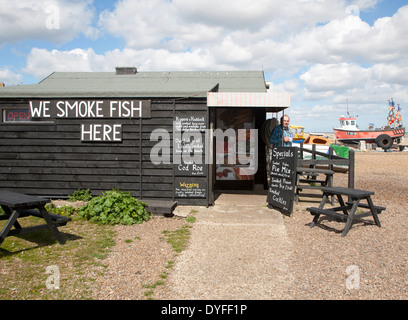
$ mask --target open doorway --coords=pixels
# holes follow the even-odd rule
[[[224,131],[229,130],[233,130],[235,134],[231,137],[226,137],[223,139],[216,139],[213,144],[213,150],[214,160],[212,166],[213,180],[213,189],[215,194],[226,192],[255,192],[266,193],[267,188],[266,161],[266,147],[263,139],[260,139],[259,132],[266,119],[266,108],[249,108],[242,107],[238,108],[210,108],[210,117],[214,130],[220,129]],[[255,171],[247,170],[248,162],[242,163],[242,159],[250,158],[256,160]],[[242,135],[242,129],[245,129],[245,136]],[[235,143],[236,148],[231,147]],[[235,151],[234,155],[230,154]],[[241,133],[237,132],[241,129]]]
[[[220,193],[262,194],[266,196],[268,192],[268,156],[270,152],[269,137],[272,121],[268,121],[271,116],[277,117],[279,113],[290,107],[290,95],[286,93],[252,92],[209,92],[207,96],[208,117],[209,121],[208,126],[212,133],[208,140],[209,154],[212,160],[209,164],[208,184],[209,188],[209,203],[214,203]],[[247,143],[244,150],[246,155],[250,156],[252,149],[256,149],[256,172],[245,174],[241,170],[238,175],[236,173],[241,164],[239,160],[224,162],[229,155],[229,142],[237,142],[236,138],[231,141],[213,135],[216,130],[227,130],[232,131],[232,136],[238,137],[237,131],[256,130],[256,142],[254,147]],[[217,138],[220,142],[217,147]]]

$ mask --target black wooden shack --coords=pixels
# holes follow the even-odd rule
[[[0,189],[53,198],[63,198],[79,189],[90,189],[94,196],[113,189],[129,192],[139,199],[175,200],[180,204],[209,205],[213,203],[215,190],[240,189],[253,189],[255,185],[266,185],[265,156],[265,146],[261,139],[257,140],[257,171],[247,176],[234,172],[234,166],[217,164],[218,147],[210,130],[221,129],[259,129],[265,121],[268,112],[278,112],[288,107],[290,103],[288,94],[268,94],[263,71],[193,72],[140,72],[135,68],[117,68],[115,72],[54,72],[38,84],[6,87],[0,87]],[[180,154],[187,148],[208,150],[207,159],[212,163],[207,163],[203,154],[202,162],[186,161]],[[193,134],[184,136],[187,131]]]

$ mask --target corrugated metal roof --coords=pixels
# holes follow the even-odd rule
[[[207,98],[207,92],[211,91],[218,85],[218,92],[266,92],[264,73],[260,71],[226,71],[192,72],[186,71],[184,72],[140,72],[128,75],[118,75],[114,72],[57,72],[53,73],[39,83],[32,85],[25,85],[0,88],[0,98],[18,98],[53,97],[57,98],[68,97],[82,98],[87,97],[155,97],[159,98],[192,97]]]

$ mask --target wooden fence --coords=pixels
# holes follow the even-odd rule
[[[299,150],[299,156],[297,166],[300,167],[305,167],[327,169],[332,170],[337,173],[348,174],[348,188],[354,188],[355,172],[355,151],[352,149],[349,150],[349,158],[344,158],[334,154],[334,151],[332,146],[329,147],[329,152],[327,153],[320,152],[316,150],[316,146],[314,143],[311,150],[303,147],[303,143],[301,143]],[[311,158],[304,159],[305,154],[311,154]]]

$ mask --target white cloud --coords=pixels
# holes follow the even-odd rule
[[[367,113],[383,113],[380,106],[392,96],[408,103],[408,62],[406,56],[408,41],[403,41],[408,33],[408,6],[403,7],[393,16],[380,19],[370,26],[358,16],[349,14],[346,9],[350,5],[358,6],[360,11],[375,7],[377,0],[340,1],[336,0],[294,0],[290,1],[258,0],[213,0],[201,1],[179,0],[123,0],[117,2],[114,8],[101,13],[98,20],[100,31],[124,39],[125,48],[111,49],[97,54],[91,47],[64,51],[33,48],[29,54],[24,72],[33,75],[40,80],[53,71],[114,71],[115,66],[136,66],[140,71],[188,70],[264,70],[272,82],[271,90],[287,91],[291,93],[293,104],[291,111],[299,120],[312,119],[318,114],[324,114],[327,120],[330,115],[344,113],[346,99],[359,106]],[[86,3],[78,12],[89,14],[92,20],[91,2],[73,2],[73,8],[79,8],[80,3]],[[85,23],[81,28],[73,26],[71,36],[91,29],[87,19],[78,14]],[[74,26],[73,18],[71,13],[66,20]]]
[[[92,65],[97,64],[100,59],[104,60],[106,59],[100,56],[98,57],[92,49],[85,50],[81,49],[76,49],[68,51],[49,50],[43,49],[33,48],[30,53],[27,59],[27,64],[23,71],[28,74],[32,75],[38,79],[42,79],[55,71],[63,72],[70,71],[74,72],[77,71],[92,71]]]
[[[276,1],[264,0],[226,0],[222,1],[216,0],[199,1],[179,0],[174,0],[173,2],[182,19],[189,24],[201,24],[217,26],[228,29],[255,29],[261,27],[267,23],[270,19],[278,18],[278,14],[283,4]]]
[[[378,64],[372,67],[374,77],[383,83],[396,84],[404,85],[408,85],[408,60],[404,63],[396,64]]]
[[[7,86],[19,85],[22,84],[22,75],[12,72],[9,68],[5,67],[6,68],[0,69],[0,82],[5,84]]]
[[[252,37],[252,52],[257,59],[263,61],[263,65],[270,70],[281,72],[285,69],[287,73],[298,72],[300,67],[309,67],[315,64],[330,64],[349,63],[358,64],[362,63],[369,64],[400,62],[406,60],[406,53],[408,49],[408,42],[402,40],[408,32],[408,24],[401,21],[408,21],[408,6],[402,8],[392,17],[379,19],[372,27],[357,16],[341,16],[325,24],[302,29],[298,32],[293,32],[285,39],[281,39],[265,36],[262,40],[257,37]]]
[[[366,69],[354,64],[340,63],[342,64],[325,64],[327,65],[319,64],[313,65],[309,70],[300,76],[300,79],[304,81],[305,86],[308,90],[316,92],[327,91],[339,91],[346,90],[351,88],[364,87],[364,85],[370,78],[370,70]]]
[[[144,71],[154,71],[163,70],[167,71],[184,70],[225,70],[230,66],[215,63],[212,55],[206,49],[198,49],[191,52],[177,52],[173,53],[166,50],[161,50],[147,49],[143,50],[127,49],[121,50],[117,49],[103,53],[105,55],[99,55],[91,48],[85,50],[79,48],[68,51],[63,51],[53,50],[49,51],[45,49],[33,48],[27,58],[27,64],[22,72],[32,75],[38,79],[42,79],[54,71],[59,72],[69,71],[72,72],[82,72],[95,71],[114,72],[116,66],[135,66]]]
[[[292,79],[276,84],[269,81],[269,87],[268,92],[275,93],[286,92],[290,94],[292,99],[297,96],[298,96],[299,92],[299,81],[296,79]]]
[[[139,67],[146,66],[148,71],[156,68],[183,69],[200,69],[207,66],[211,69],[219,69],[223,67],[229,69],[263,69],[278,75],[283,74],[290,76],[315,64],[325,64],[358,63],[362,60],[369,62],[381,62],[404,57],[406,44],[388,45],[382,34],[391,34],[391,40],[401,37],[407,27],[401,21],[408,17],[408,7],[402,8],[394,17],[377,21],[375,25],[371,27],[357,16],[347,15],[346,7],[349,2],[330,0],[324,1],[298,0],[286,1],[256,0],[228,0],[224,1],[212,0],[196,2],[184,0],[141,0],[137,1],[123,0],[117,2],[113,10],[106,10],[100,14],[99,25],[104,31],[125,40],[125,49],[109,51],[97,58],[108,61],[114,51],[121,62],[126,57],[132,61],[137,61]],[[376,1],[363,0],[356,2],[365,8],[375,5]],[[26,70],[32,69],[36,54],[34,50],[30,55],[30,60]],[[57,53],[52,53],[52,58],[57,59]],[[109,64],[95,63],[101,67]],[[61,59],[61,65],[67,64]],[[92,55],[88,55],[88,59],[92,59]]]
[[[8,0],[0,0],[0,42],[5,43],[10,43],[27,39],[38,39],[61,43],[71,40],[82,33],[89,37],[96,38],[97,30],[90,25],[94,15],[91,5],[92,1],[88,0],[83,1],[79,0],[70,1],[66,0],[37,0],[39,1],[25,0],[14,1]]]
[[[305,87],[303,97],[308,100],[318,100],[332,98],[334,103],[340,103],[346,100],[347,97],[354,97],[355,102],[370,103],[375,103],[386,98],[387,95],[395,96],[397,95],[402,98],[408,98],[407,88],[408,82],[408,65],[394,64],[378,64],[365,68],[355,64],[342,63],[326,65],[320,64],[314,65],[307,71],[300,76],[300,80],[302,80]]]
[[[269,25],[274,25],[279,26],[281,36],[287,35],[285,31],[296,32],[303,28],[313,26],[317,23],[323,23],[345,14],[344,5],[344,1],[328,0],[324,1],[320,0],[289,0],[284,2],[275,0],[226,0],[222,1],[216,0],[199,1],[179,0],[174,0],[173,3],[179,13],[182,20],[191,23],[197,23],[209,25],[215,25],[227,30],[248,30],[255,32]]]
[[[281,41],[287,41],[291,34],[314,26],[318,23],[324,23],[336,18],[341,18],[346,15],[343,1],[331,0],[324,1],[300,0],[281,1],[273,0],[211,0],[201,1],[179,0],[168,1],[162,0],[142,0],[136,1],[124,0],[117,3],[114,10],[106,10],[100,16],[100,25],[107,32],[125,39],[127,47],[140,49],[145,48],[156,48],[167,49],[172,42],[183,43],[182,50],[196,46],[214,48],[230,36],[235,40],[237,45],[242,41],[250,41],[251,45],[264,39],[273,39]],[[246,32],[246,38],[234,38],[233,33],[240,35]]]
[[[126,0],[116,3],[114,11],[105,10],[100,16],[99,22],[103,29],[107,32],[125,39],[127,47],[136,48],[158,48],[162,47],[166,40],[173,38],[173,34],[177,34],[176,23],[176,16],[173,7],[170,2],[158,0],[149,0],[129,1]]]
[[[372,27],[362,21],[359,17],[351,16],[341,20],[334,20],[321,28],[317,28],[312,32],[307,34],[307,38],[312,40],[316,39],[320,39],[319,44],[315,49],[322,49],[337,60],[345,60],[357,62],[374,63],[388,61],[392,61],[405,58],[408,47],[408,43],[403,40],[408,31],[408,26],[406,22],[408,19],[408,5],[400,9],[393,17],[389,17],[378,19]]]

